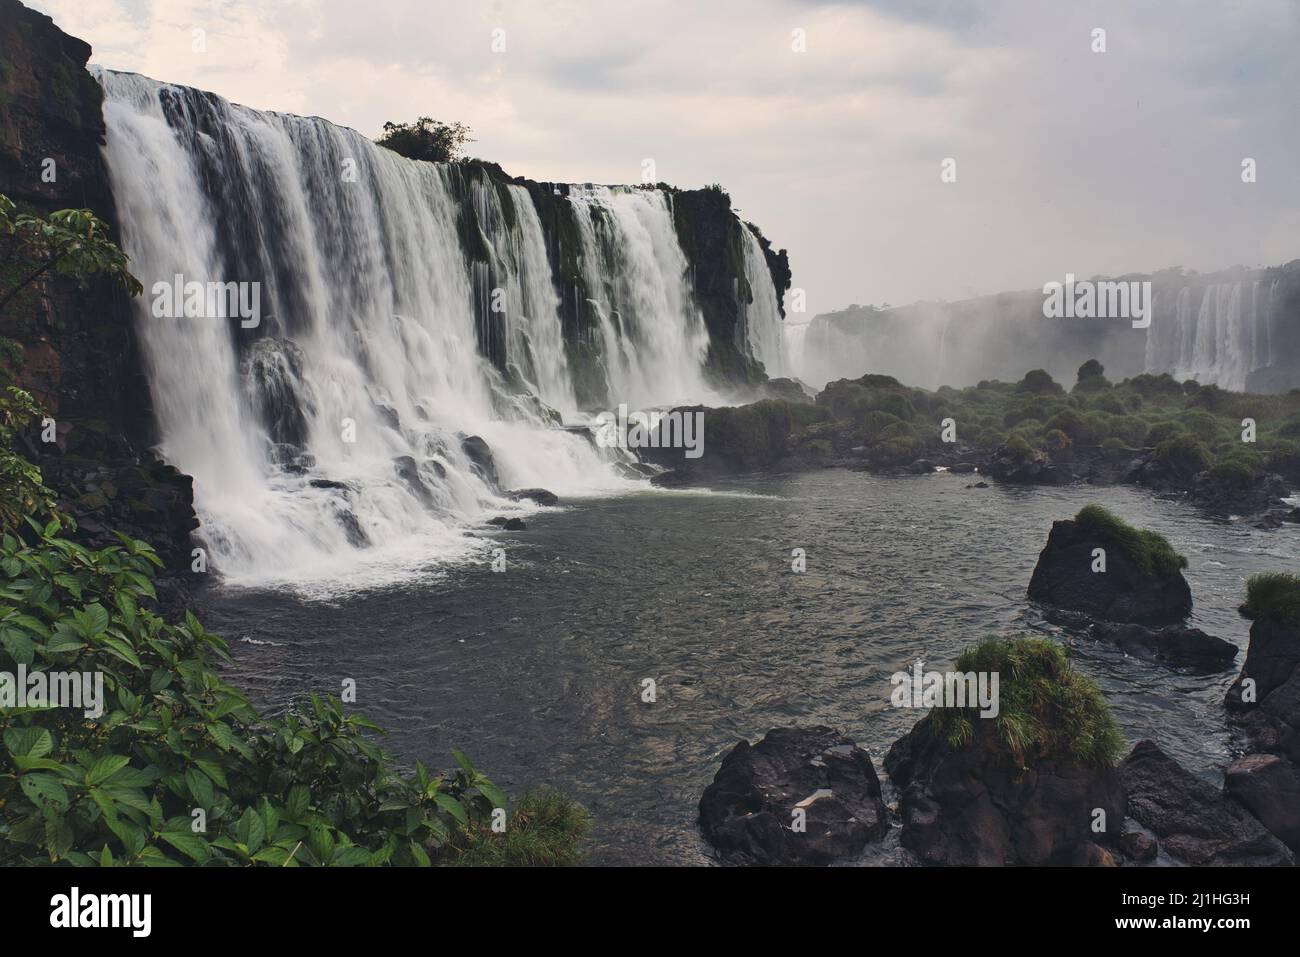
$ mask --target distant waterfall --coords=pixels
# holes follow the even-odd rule
[[[782,317],[763,251],[757,239],[749,228],[742,226],[741,231],[745,276],[750,286],[753,301],[743,308],[743,323],[744,337],[749,353],[764,364],[766,373],[773,378],[791,375],[791,370],[785,352]]]
[[[409,161],[325,120],[249,110],[213,95],[132,75],[96,70],[105,91],[106,157],[126,249],[145,288],[137,318],[165,458],[195,478],[196,505],[213,570],[235,582],[390,581],[402,569],[467,554],[474,546],[462,529],[508,507],[463,442],[480,435],[491,448],[501,488],[541,486],[569,496],[629,488],[587,436],[557,427],[560,420],[580,423],[544,235],[527,188],[494,184],[474,168]],[[708,336],[693,300],[667,197],[658,190],[574,189],[571,196],[582,238],[582,266],[600,319],[610,398],[637,407],[712,398],[702,381]],[[233,319],[155,317],[152,288],[178,276],[189,282],[260,282],[262,324],[246,331]]]
[[[1204,287],[1185,285],[1172,294],[1173,303],[1157,301],[1146,341],[1146,372],[1168,373],[1180,380],[1191,379],[1235,391],[1245,391],[1249,374],[1275,363],[1274,345],[1277,319],[1276,282],[1269,280],[1254,280],[1212,284]]]

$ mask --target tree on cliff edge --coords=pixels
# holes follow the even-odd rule
[[[383,127],[384,133],[375,143],[410,159],[434,162],[453,162],[460,158],[461,151],[465,143],[474,141],[469,136],[471,131],[469,127],[459,122],[448,124],[426,117],[421,117],[413,124],[386,122]]]

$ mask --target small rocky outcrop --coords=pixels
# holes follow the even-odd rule
[[[1087,506],[1073,520],[1055,521],[1030,581],[1028,594],[1031,599],[1105,620],[1146,624],[1178,623],[1192,611],[1191,591],[1180,570],[1186,563],[1161,536],[1133,528],[1098,506]]]
[[[903,821],[902,843],[927,863],[964,866],[1038,865],[1051,864],[1067,866],[1091,861],[1090,848],[1106,835],[1091,832],[1094,809],[1103,809],[1108,820],[1120,822],[1124,815],[1124,796],[1116,773],[1111,768],[1081,766],[1065,760],[1041,760],[1028,769],[1012,759],[989,722],[976,724],[974,742],[956,749],[932,734],[924,721],[892,746],[883,764],[900,793],[899,806]]]
[[[742,740],[724,758],[718,773],[701,798],[699,823],[704,836],[729,862],[772,865],[809,865],[824,864],[859,853],[871,841],[878,839],[889,829],[888,811],[882,800],[879,781],[870,756],[841,733],[825,726],[775,728],[754,746]],[[802,809],[806,830],[795,831],[796,811]]]
[[[1005,444],[995,449],[991,457],[981,470],[999,481],[1015,484],[1064,484],[1070,482],[1073,476],[1069,469],[1056,465],[1045,452],[1038,450],[1022,450]]]
[[[530,501],[543,506],[552,507],[559,504],[559,497],[548,490],[539,488],[512,490],[506,493],[507,497],[514,501]]]
[[[490,447],[486,441],[479,436],[473,435],[462,438],[461,443],[462,451],[485,482],[492,488],[496,488],[498,484],[498,476],[493,455]]]
[[[1228,769],[1225,776],[1225,793],[1244,807],[1270,832],[1295,852],[1300,853],[1300,769],[1288,759],[1277,754],[1257,753],[1243,756],[1235,761]]]
[[[1242,671],[1224,698],[1230,720],[1244,738],[1249,750],[1228,769],[1225,785],[1227,792],[1294,851],[1300,853],[1300,578],[1282,573],[1254,576],[1247,585],[1247,600],[1240,611],[1252,621],[1249,646]]]
[[[1155,628],[1129,623],[1097,622],[1091,626],[1088,633],[1093,639],[1113,645],[1129,656],[1157,663],[1176,670],[1207,674],[1223,670],[1231,666],[1238,653],[1237,647],[1228,641],[1210,635],[1199,629],[1180,626],[1170,626]]]
[[[890,749],[883,764],[898,792],[902,823],[901,844],[930,864],[966,866],[1113,864],[1111,845],[1124,817],[1124,794],[1114,766],[1122,743],[1099,689],[1078,672],[1070,669],[1064,648],[1043,638],[988,641],[960,655],[954,673],[999,674],[1000,714],[983,717],[976,709],[936,707]],[[1105,821],[1106,829],[1093,830],[1096,821]]]
[[[1150,741],[1140,741],[1122,765],[1120,771],[1127,798],[1129,816],[1150,830],[1165,853],[1187,864],[1225,866],[1279,866],[1293,863],[1292,853],[1254,817],[1222,792],[1187,771]]]

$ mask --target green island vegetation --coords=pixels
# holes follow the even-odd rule
[[[75,519],[60,513],[38,467],[14,450],[16,437],[42,412],[30,395],[12,384],[21,351],[6,341],[0,422],[0,864],[297,866],[574,864],[590,818],[578,803],[551,790],[527,793],[515,805],[458,751],[455,771],[435,774],[419,764],[404,774],[372,739],[383,730],[330,696],[297,699],[283,716],[262,716],[219,675],[228,647],[189,613],[173,624],[156,612],[155,571],[162,563],[149,544],[120,535],[121,544],[93,550],[74,541]],[[101,221],[85,210],[21,216],[0,196],[0,242],[6,246],[4,304],[45,272],[82,280],[102,273],[136,295],[141,289]],[[47,686],[73,675],[102,675],[102,697],[82,708],[49,707],[49,697],[35,703],[15,676],[37,674]]]
[[[1024,462],[1040,453],[1054,462],[1067,463],[1085,454],[1120,464],[1147,453],[1171,475],[1186,480],[1207,469],[1216,477],[1245,487],[1266,471],[1300,483],[1300,390],[1271,395],[1235,393],[1165,375],[1144,374],[1116,383],[1109,382],[1100,363],[1090,360],[1080,367],[1076,384],[1068,391],[1042,370],[1029,371],[1019,382],[984,381],[967,388],[942,387],[933,391],[905,386],[892,376],[873,374],[831,382],[810,404],[773,399],[744,408],[778,426],[783,418],[792,425],[782,451],[812,459],[853,456],[872,466],[899,467],[919,459],[995,453]],[[709,412],[710,446],[724,438],[728,422]],[[736,420],[744,426],[744,443],[761,442],[765,424]],[[943,442],[941,422],[951,417],[955,425],[956,442]],[[1243,419],[1255,420],[1255,442],[1243,442]]]
[[[1248,580],[1246,601],[1242,611],[1249,619],[1270,621],[1293,627],[1300,627],[1300,576],[1277,572],[1256,574]]]
[[[999,714],[991,720],[999,743],[1022,768],[1047,760],[1064,760],[1079,766],[1113,767],[1124,752],[1124,742],[1101,690],[1092,679],[1071,668],[1066,648],[1051,639],[1022,637],[1018,638],[989,638],[960,654],[952,670],[959,672],[999,673]],[[990,721],[980,718],[978,708],[935,708],[923,720],[931,733],[956,749],[974,742],[977,728]]]
[[[1187,567],[1187,559],[1176,552],[1166,538],[1156,532],[1136,528],[1118,517],[1100,505],[1093,504],[1082,507],[1073,520],[1090,536],[1115,545],[1145,572],[1166,575],[1173,574]]]

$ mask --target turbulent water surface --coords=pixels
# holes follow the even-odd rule
[[[707,492],[652,492],[581,501],[532,517],[527,531],[494,535],[479,545],[506,549],[507,571],[492,573],[488,553],[387,590],[339,593],[329,600],[305,601],[289,593],[226,589],[210,596],[204,619],[233,644],[233,680],[271,709],[311,690],[338,692],[344,679],[357,680],[359,709],[391,730],[387,745],[402,763],[446,767],[456,746],[513,793],[544,783],[572,793],[595,812],[592,863],[697,863],[711,860],[694,824],[698,800],[726,750],[740,738],[755,739],[775,725],[825,723],[844,729],[879,759],[919,714],[889,708],[890,675],[921,656],[934,668],[945,668],[963,646],[989,633],[1040,631],[1068,639],[1025,600],[1025,588],[1051,523],[1094,501],[1167,536],[1186,557],[1195,606],[1193,624],[1244,647],[1249,626],[1236,614],[1246,576],[1260,570],[1295,568],[1300,554],[1300,528],[1271,532],[1207,520],[1185,506],[1130,489],[969,487],[967,478],[950,475],[888,479],[837,470],[791,476],[739,479]],[[1127,739],[1154,738],[1190,769],[1211,776],[1230,759],[1221,698],[1240,661],[1219,676],[1183,676],[1076,638],[1075,661],[1105,687]],[[791,572],[791,549],[806,549],[807,572]],[[658,701],[641,702],[644,678],[657,681]]]

